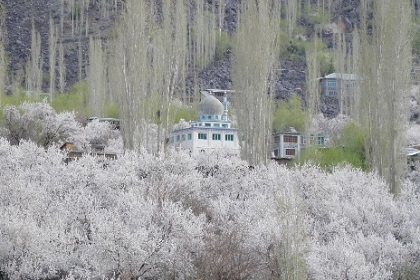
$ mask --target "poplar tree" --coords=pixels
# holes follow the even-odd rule
[[[152,80],[153,82],[152,91],[158,94],[157,120],[158,124],[157,147],[157,151],[162,151],[164,147],[164,139],[167,138],[174,121],[169,111],[170,106],[173,102],[176,92],[176,88],[181,82],[185,80],[185,71],[186,67],[185,63],[187,59],[187,23],[185,7],[183,1],[164,0],[162,4],[163,12],[163,17],[158,34],[154,38],[154,47],[152,61],[152,67],[153,71]]]
[[[59,89],[61,93],[64,92],[66,83],[66,67],[64,55],[64,45],[62,40],[58,46],[58,77]]]
[[[300,7],[300,0],[287,0],[286,3],[286,15],[288,26],[288,32],[289,36],[292,36],[294,33],[294,31],[298,17],[299,17]]]
[[[49,35],[49,61],[50,83],[50,99],[51,101],[55,93],[56,70],[56,64],[57,42],[57,29],[56,29],[54,21],[52,17],[50,17],[50,21],[49,22],[50,26]]]
[[[150,73],[148,66],[147,55],[149,47],[150,21],[149,12],[145,1],[134,1],[128,0],[124,5],[122,15],[116,32],[117,36],[114,43],[115,47],[113,61],[114,68],[110,77],[111,83],[114,87],[113,91],[118,95],[118,102],[122,127],[121,127],[125,149],[138,149],[142,141],[139,140],[141,135],[147,133],[144,123],[145,119],[145,107],[142,102],[146,99],[148,73]]]
[[[87,75],[88,91],[88,96],[89,106],[92,110],[92,113],[96,116],[104,116],[104,108],[107,101],[110,101],[106,99],[107,85],[106,81],[107,77],[107,69],[105,52],[100,39],[95,39],[91,37],[89,43],[89,67]]]
[[[406,108],[404,101],[408,99],[410,83],[411,57],[411,46],[409,33],[409,28],[411,20],[411,5],[409,0],[394,1],[390,0],[376,1],[371,3],[366,0],[361,2],[362,10],[362,24],[359,67],[361,80],[360,115],[360,121],[366,135],[366,155],[372,170],[378,173],[389,183],[391,193],[399,194],[404,167],[405,158],[402,153],[403,141],[403,131],[407,118],[405,114]],[[371,27],[368,24],[369,3],[372,5],[374,18]]]
[[[249,164],[253,165],[266,164],[270,149],[272,125],[272,87],[270,87],[270,82],[273,75],[273,69],[275,61],[277,57],[275,51],[278,47],[280,5],[280,1],[261,1],[249,0],[242,3],[239,22],[233,45],[233,51],[232,78],[234,87],[238,92],[235,99],[235,104],[236,112],[240,134],[241,153],[243,158],[248,160]]]
[[[115,72],[109,75],[114,78],[115,92],[119,93],[118,103],[123,121],[123,134],[125,148],[139,150],[142,146],[158,153],[164,149],[164,142],[174,118],[169,113],[169,107],[173,100],[177,87],[185,77],[185,65],[187,57],[187,34],[186,13],[184,3],[180,1],[164,0],[160,6],[153,2],[129,0],[124,3],[124,10],[118,30],[115,45],[115,54],[114,58]],[[158,124],[156,128],[152,127],[154,123]]]
[[[27,64],[26,71],[26,88],[29,93],[34,93],[38,94],[41,92],[43,71],[42,70],[41,42],[40,34],[35,28],[34,22],[32,20],[31,43],[31,51],[29,60]]]
[[[320,99],[319,90],[320,65],[319,57],[318,38],[315,38],[314,43],[312,47],[306,47],[305,52],[307,67],[306,80],[307,88],[306,95],[306,99],[308,111],[308,118],[310,122],[318,114],[319,110],[319,103]]]
[[[8,71],[8,63],[6,58],[6,54],[4,46],[4,25],[5,17],[3,8],[1,4],[0,5],[0,97],[4,94],[6,87],[6,83]]]

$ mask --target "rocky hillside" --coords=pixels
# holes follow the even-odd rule
[[[32,23],[40,34],[44,73],[48,73],[48,42],[50,26],[49,22],[51,16],[58,30],[65,52],[66,78],[67,88],[85,77],[85,67],[87,60],[89,36],[101,36],[106,39],[112,32],[116,19],[121,11],[120,0],[107,1],[95,0],[72,0],[68,1],[62,0],[3,0],[1,4],[5,20],[5,43],[10,61],[10,69],[12,74],[9,83],[17,85],[23,79],[22,73],[30,53]],[[305,72],[306,66],[304,54],[299,53],[292,58],[283,59],[279,64],[280,71],[276,85],[278,98],[287,98],[292,92],[303,93],[305,86]],[[231,88],[230,70],[231,62],[231,54],[229,50],[223,57],[206,68],[192,75],[199,78],[198,84],[200,88]],[[337,16],[344,16],[350,24],[357,24],[357,20],[359,0],[336,0],[331,2],[332,17]],[[236,28],[238,11],[240,0],[225,0],[225,9],[224,28],[228,33],[232,34]],[[298,21],[309,33],[313,31],[314,27],[303,19]],[[48,74],[44,74],[43,87],[48,88]],[[85,26],[79,24],[81,15],[85,17]],[[193,83],[192,77],[187,83]],[[312,34],[303,34],[308,37]],[[9,87],[12,92],[13,87]],[[328,36],[324,37],[328,40]]]

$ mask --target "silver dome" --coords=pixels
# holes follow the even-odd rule
[[[211,115],[223,115],[224,111],[224,107],[223,105],[218,99],[211,95],[206,95],[202,100],[199,105],[199,110],[200,114]]]

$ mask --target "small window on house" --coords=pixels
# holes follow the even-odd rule
[[[276,149],[274,151],[274,156],[277,157],[279,156],[279,151],[280,150]]]
[[[328,92],[329,96],[333,96],[334,97],[338,96],[337,92],[333,90],[332,90]]]
[[[232,134],[226,134],[225,137],[225,141],[234,141],[234,135]]]
[[[210,115],[209,114],[208,119],[212,119],[212,116]]]
[[[211,127],[211,124],[209,123],[205,123],[205,127]]]
[[[192,140],[192,135],[193,134],[189,133],[187,138],[188,140]]]
[[[335,88],[337,86],[337,82],[335,81],[327,81],[327,86],[333,88]]]
[[[180,140],[180,135],[177,135],[176,137],[176,141],[179,142]]]
[[[324,145],[324,141],[325,143],[324,138],[323,136],[319,136],[317,140],[317,144],[320,145]]]
[[[217,120],[220,118],[216,115],[215,118]]]
[[[296,152],[296,150],[294,149],[286,149],[285,152],[286,156],[295,156]]]
[[[203,140],[207,140],[207,134],[205,133],[198,133],[198,139]]]
[[[217,141],[221,140],[221,134],[212,134],[212,140],[217,140]]]
[[[223,129],[224,128],[227,128],[229,126],[226,124],[222,124]]]
[[[186,135],[184,133],[181,138],[183,142],[184,141],[186,140]]]
[[[213,127],[220,127],[220,124],[219,123],[215,123],[214,122]]]
[[[287,143],[298,143],[298,137],[296,136],[289,135],[285,135],[284,138],[284,142]]]

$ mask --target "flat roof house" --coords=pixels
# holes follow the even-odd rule
[[[357,77],[355,74],[337,73],[332,73],[325,76],[320,79],[321,83],[321,96],[335,98],[338,100],[339,110],[341,114],[345,114],[349,115],[351,112],[352,105],[354,102],[355,97],[357,88]]]

